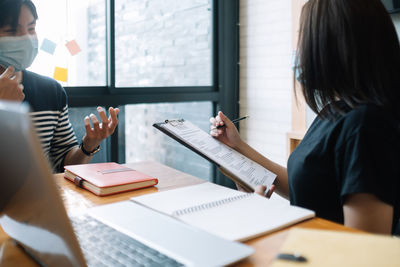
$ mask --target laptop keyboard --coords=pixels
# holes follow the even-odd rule
[[[84,255],[87,262],[88,266],[111,266],[115,267],[122,266],[150,266],[154,267],[161,266],[184,266],[173,259],[147,246],[131,237],[124,234],[87,215],[71,218],[72,223]]]

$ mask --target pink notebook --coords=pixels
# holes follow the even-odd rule
[[[158,179],[130,168],[121,165],[113,162],[108,163],[99,163],[75,165],[71,165],[65,166],[65,170],[64,177],[73,182],[78,186],[86,189],[97,195],[103,196],[138,189],[153,186],[158,183]]]

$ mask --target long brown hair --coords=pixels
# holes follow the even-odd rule
[[[361,104],[372,103],[389,110],[396,116],[400,118],[400,109],[398,105],[400,93],[400,51],[399,40],[392,21],[380,0],[310,0],[304,6],[301,14],[299,39],[296,64],[295,66],[305,99],[310,108],[320,116],[325,117],[332,115],[334,111],[343,112],[341,105],[336,104],[338,99],[343,100],[350,108],[354,108]],[[330,109],[323,109],[329,105]]]

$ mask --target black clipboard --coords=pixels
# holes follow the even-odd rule
[[[164,128],[162,125],[169,124],[173,126],[176,125],[182,124],[186,121],[183,119],[172,119],[170,120],[166,120],[163,122],[158,123],[154,123],[153,126],[165,134],[181,144],[199,155],[214,164],[219,168],[222,173],[244,188],[246,190],[250,192],[254,192],[254,188],[241,179],[219,164],[196,148],[189,144],[184,140],[178,136]]]

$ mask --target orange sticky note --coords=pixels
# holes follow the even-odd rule
[[[55,67],[53,78],[58,81],[65,82],[67,82],[68,70],[69,69],[59,67]]]
[[[77,54],[81,51],[81,49],[76,41],[77,40],[73,40],[68,42],[67,41],[66,46],[70,52],[72,56],[76,55]]]

